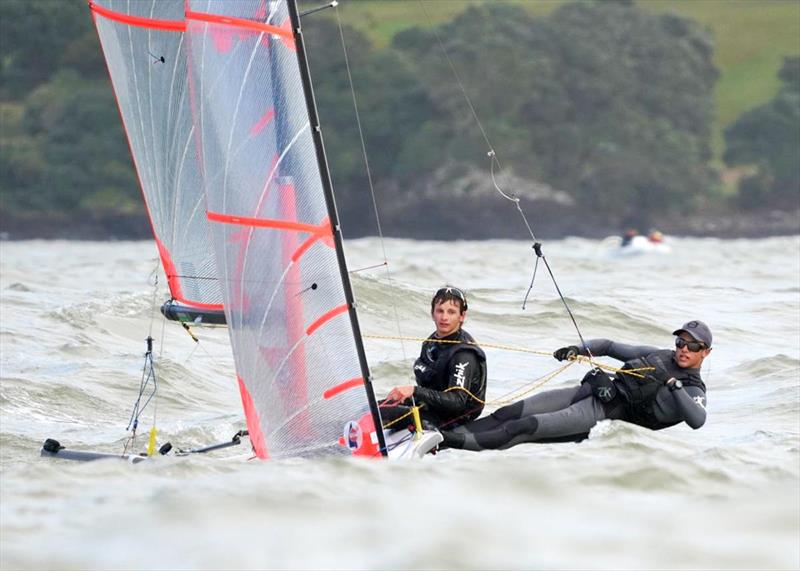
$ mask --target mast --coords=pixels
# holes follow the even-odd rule
[[[323,142],[320,124],[315,100],[296,0],[286,0],[290,16],[305,98],[310,121],[320,175],[332,230],[338,264],[354,338],[357,353],[367,395],[382,455],[387,455],[381,420],[364,349],[352,290],[343,249],[341,229],[333,191],[333,187]]]

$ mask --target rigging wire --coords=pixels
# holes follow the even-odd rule
[[[149,279],[153,286],[150,307],[150,319],[146,341],[147,347],[138,394],[132,410],[126,430],[132,433],[124,444],[123,455],[127,452],[129,446],[134,446],[141,415],[152,400],[153,404],[153,420],[151,430],[151,442],[154,442],[156,428],[158,383],[155,368],[155,362],[153,356],[153,332],[159,283],[158,275],[159,269],[159,260],[156,259],[154,268],[149,275]],[[162,343],[159,351],[163,354],[164,325],[162,320]],[[150,389],[145,401],[141,403],[149,387]]]
[[[334,5],[346,69],[360,141],[373,208],[375,216],[387,279],[389,286],[396,327],[399,334],[402,338],[402,333],[396,299],[396,289],[389,266],[378,206],[362,126],[356,93],[352,76],[341,16],[338,6]],[[401,340],[401,347],[403,358],[407,359],[404,345]]]
[[[551,268],[541,249],[541,243],[537,240],[530,223],[520,205],[520,199],[518,195],[503,191],[497,182],[495,174],[495,165],[501,170],[501,165],[496,152],[478,115],[474,105],[454,64],[435,26],[431,25],[431,29],[441,52],[449,67],[457,83],[463,97],[482,135],[488,149],[487,154],[490,160],[490,169],[492,182],[496,191],[505,199],[514,203],[534,243],[532,247],[536,254],[536,266],[540,258],[546,267],[558,294],[569,315],[584,349],[588,349],[576,320],[565,298],[562,293]],[[423,0],[417,0],[429,23],[432,21]],[[530,286],[523,302],[523,309],[533,285],[536,273],[535,267]]]

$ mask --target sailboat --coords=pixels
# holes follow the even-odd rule
[[[195,135],[181,140],[187,158],[192,141],[196,141],[197,187],[205,191],[204,213],[215,254],[216,279],[210,281],[220,287],[249,438],[255,456],[262,459],[318,456],[421,457],[442,440],[438,432],[424,432],[418,421],[413,434],[404,429],[385,436],[363,345],[343,248],[341,231],[317,113],[297,6],[295,0],[187,0],[183,27],[176,12],[171,19],[152,18],[157,6],[166,9],[163,2],[148,1],[118,3],[141,11],[122,17],[92,2],[92,11],[110,22],[108,26],[129,25],[128,39],[141,34],[140,51],[132,54],[116,49],[108,59],[124,70],[136,69],[127,59],[137,56],[145,45],[155,67],[174,61],[173,77],[178,73],[177,53],[185,48],[181,31],[188,41],[186,80],[192,126],[182,123],[183,131]],[[154,125],[137,99],[136,104],[120,103],[122,110],[132,106],[140,125]],[[134,158],[150,151],[139,140],[131,136]],[[172,42],[153,42],[154,31],[173,33]],[[138,82],[135,91],[146,87],[131,70],[124,76],[126,84]],[[150,109],[166,103],[152,96]],[[192,221],[200,203],[196,197],[192,202]],[[202,309],[206,301],[184,298]]]

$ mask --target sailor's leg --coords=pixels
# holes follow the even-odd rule
[[[572,387],[564,389],[558,389],[542,392],[522,400],[500,408],[487,416],[453,429],[454,432],[482,432],[498,428],[504,423],[513,420],[517,420],[530,415],[552,412],[568,407],[579,387]]]
[[[497,428],[476,432],[443,431],[444,442],[442,446],[477,451],[487,449],[505,449],[523,442],[537,442],[557,440],[581,440],[598,421],[606,417],[601,403],[596,398],[586,398],[558,411],[526,416],[501,423]]]

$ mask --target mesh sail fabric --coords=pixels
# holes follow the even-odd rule
[[[220,266],[226,315],[251,441],[259,458],[351,454],[351,448],[342,436],[346,425],[370,415],[370,388],[364,384],[328,215],[286,2],[190,0],[186,13],[190,69],[196,121],[201,140],[208,211]],[[362,437],[368,438],[375,425],[370,421]]]
[[[205,198],[199,168],[199,149],[195,138],[188,90],[184,11],[184,0],[94,0],[90,5],[127,135],[157,245],[173,298],[192,306],[210,309],[222,309],[222,297],[208,222],[205,215]]]

